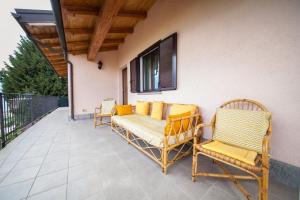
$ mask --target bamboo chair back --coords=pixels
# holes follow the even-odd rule
[[[268,112],[267,108],[265,106],[258,102],[253,100],[247,99],[236,99],[226,102],[220,106],[220,108],[227,109],[237,109],[241,110],[258,111],[263,111]],[[215,130],[216,115],[215,113],[211,122],[212,126],[212,134],[213,134]],[[271,120],[270,118],[269,127],[266,134],[270,136],[272,131],[271,126]]]

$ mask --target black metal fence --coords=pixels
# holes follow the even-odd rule
[[[28,126],[48,113],[54,110],[58,107],[58,102],[61,97],[53,96],[43,96],[27,94],[14,94],[0,93],[0,116],[1,138],[1,142],[2,148],[10,141],[17,136],[21,132],[23,128]]]

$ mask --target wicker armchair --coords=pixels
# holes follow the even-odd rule
[[[104,122],[103,119],[104,117],[111,118],[112,114],[113,115],[116,103],[117,102],[113,99],[109,99],[111,98],[107,99],[104,99],[101,104],[100,107],[96,107],[95,109],[94,116],[94,126],[96,129],[96,126],[109,125],[112,123],[110,122]]]
[[[254,199],[245,188],[240,184],[238,180],[256,180],[258,183],[258,196],[260,200],[268,200],[269,171],[269,153],[270,145],[269,143],[271,135],[271,116],[267,124],[267,131],[263,137],[262,146],[262,150],[260,154],[258,152],[253,164],[249,164],[244,162],[239,159],[234,158],[230,156],[227,156],[221,153],[204,148],[203,144],[204,145],[214,141],[213,137],[214,138],[216,126],[216,114],[215,114],[210,124],[202,124],[198,125],[195,131],[194,138],[193,152],[192,173],[192,179],[194,182],[197,176],[205,176],[219,178],[226,178],[230,179],[241,192],[245,195],[246,199]],[[228,109],[248,110],[257,111],[267,111],[267,109],[261,104],[255,101],[246,99],[237,99],[225,103],[219,108]],[[201,155],[211,158],[213,161],[213,163],[220,167],[223,173],[216,173],[202,172],[198,171],[198,155]],[[204,127],[211,127],[213,136],[211,140],[201,141],[201,136],[203,135],[203,131],[202,131]],[[246,174],[232,174],[229,170],[225,168],[224,164],[236,168],[242,172],[246,172]]]

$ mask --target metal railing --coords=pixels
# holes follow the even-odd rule
[[[1,144],[3,148],[7,143],[13,139],[19,134],[20,134],[23,128],[29,126],[34,122],[42,117],[48,113],[54,110],[58,107],[58,103],[59,97],[55,96],[45,96],[25,94],[0,93],[0,116]]]

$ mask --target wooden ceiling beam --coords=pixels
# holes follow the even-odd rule
[[[74,55],[78,55],[87,54],[88,50],[89,49],[86,49],[82,50],[72,50],[67,52],[71,54]]]
[[[67,72],[69,70],[66,68],[56,68],[54,67],[55,70],[59,72]]]
[[[66,33],[75,34],[91,34],[93,33],[93,29],[89,28],[66,28],[64,29]]]
[[[88,35],[93,33],[93,29],[89,28],[65,28],[65,32],[71,34],[88,34]],[[120,33],[123,34],[121,33],[128,34],[133,33],[133,27],[113,27],[109,29],[108,33],[118,33],[116,34]]]
[[[69,5],[63,5],[63,9],[66,9],[67,12],[74,15],[93,15],[97,16],[100,9],[100,7],[85,6]]]
[[[63,8],[67,10],[68,13],[75,15],[85,15],[98,16],[99,12],[100,9],[101,11],[101,7],[84,6],[64,5]],[[147,12],[143,11],[133,10],[122,10],[118,12],[116,16],[119,17],[128,17],[132,18],[145,19],[147,16]]]
[[[118,50],[118,46],[108,46],[106,47],[101,47],[99,51],[99,52],[110,51]]]
[[[129,33],[133,33],[134,29],[133,31],[133,27],[114,27],[110,28],[110,29],[108,33],[122,33],[126,34]]]
[[[47,59],[51,62],[62,62],[66,60],[63,58],[49,58]]]
[[[67,71],[68,70],[67,67],[61,68],[55,68],[55,67],[54,65],[55,70],[60,71]]]
[[[125,0],[105,0],[104,4],[101,10],[101,13],[99,10],[99,14],[94,28],[94,33],[93,33],[88,52],[88,57],[87,55],[88,60],[95,60],[98,52],[104,40],[112,25],[114,17],[115,17],[125,2]]]
[[[32,37],[39,39],[51,39],[58,38],[58,34],[56,33],[42,33],[38,34],[32,34]]]
[[[115,38],[111,39],[105,39],[103,42],[103,44],[120,44],[125,42],[125,39],[123,38]]]
[[[57,65],[66,64],[64,65],[68,64],[64,61],[58,61],[60,62],[54,61],[56,62],[51,61],[51,62],[53,65]]]
[[[67,52],[73,55],[77,55],[86,54],[88,53],[88,49],[82,49],[78,50],[70,50]],[[103,46],[105,47],[101,47],[99,50],[99,52],[111,51],[118,50],[118,46]]]
[[[139,19],[143,19],[147,18],[147,12],[134,10],[123,10],[125,11],[120,11],[117,16],[118,17],[126,17]]]

